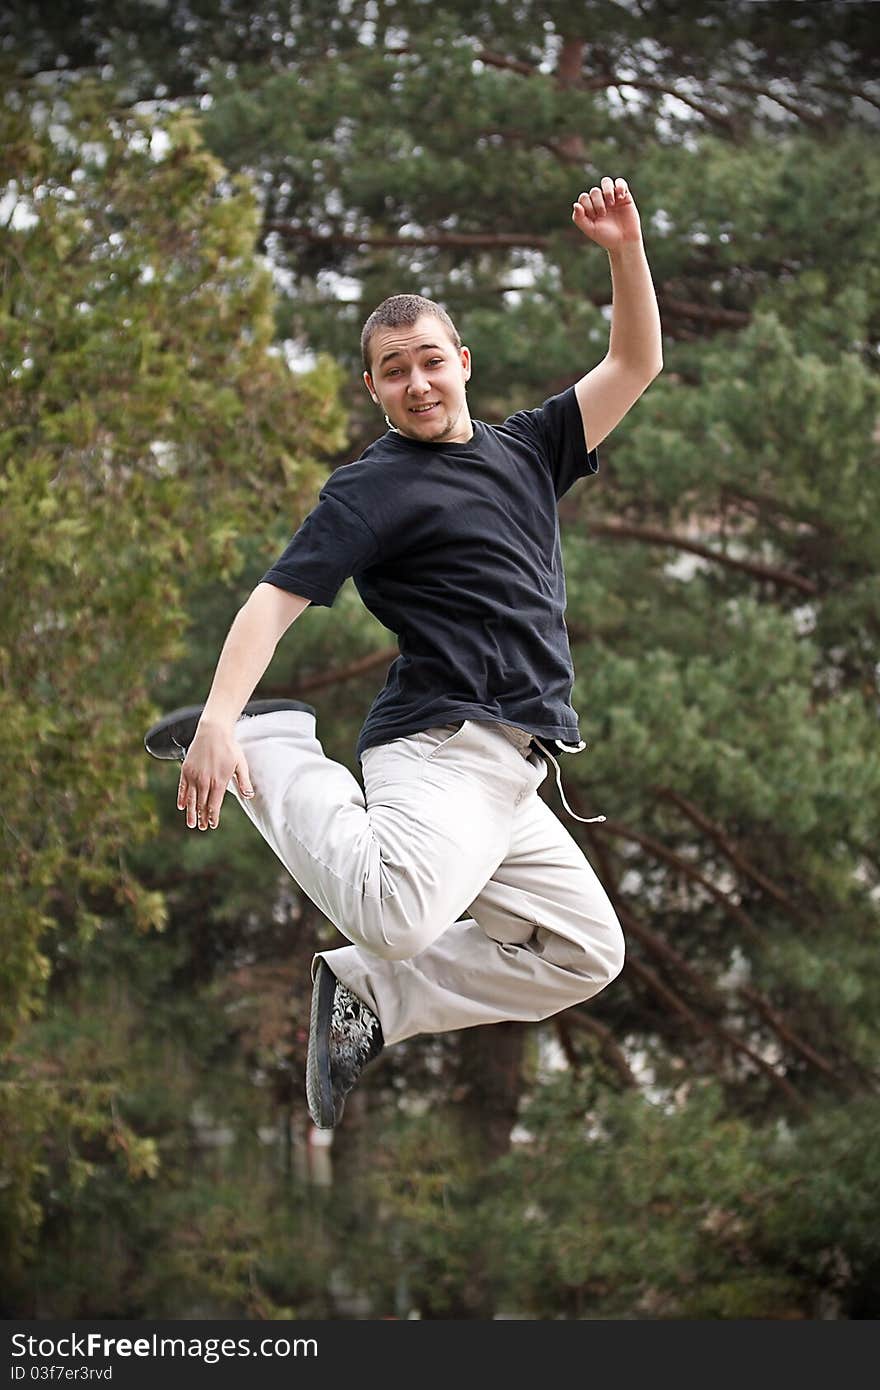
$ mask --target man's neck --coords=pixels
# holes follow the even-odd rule
[[[425,444],[432,444],[441,445],[454,443],[456,444],[469,442],[474,436],[475,431],[469,412],[465,411],[465,420],[462,428],[466,428],[468,432],[464,438],[456,437],[452,438],[443,436],[432,439],[423,439],[418,436],[407,434],[394,425],[386,414],[384,418],[388,429],[396,433],[402,438]],[[458,435],[459,416],[453,424]]]

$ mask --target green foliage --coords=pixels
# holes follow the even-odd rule
[[[354,1175],[354,1190],[339,1194],[342,1211],[361,1210],[358,1222],[346,1214],[344,1239],[337,1226],[336,1266],[357,1289],[369,1269],[368,1317],[409,1308],[431,1317],[475,1316],[482,1297],[494,1311],[533,1318],[778,1319],[876,1315],[878,1202],[871,1176],[876,1164],[880,1117],[875,1098],[838,1106],[806,1124],[755,1126],[729,1115],[720,1087],[682,1083],[674,1096],[612,1095],[589,1075],[545,1077],[533,1090],[510,1154],[481,1170],[465,1131],[443,1109],[369,1126],[370,1169]]]
[[[632,1095],[593,1101],[569,1078],[563,1078],[540,1094],[524,1116],[533,1141],[507,1161],[505,1176],[517,1194],[519,1221],[504,1210],[505,1254],[512,1289],[525,1279],[539,1316],[551,1316],[550,1305],[559,1295],[583,1317],[665,1317],[784,1316],[796,1284],[774,1270],[738,1266],[738,1252],[749,1250],[744,1228],[751,1216],[747,1194],[764,1186],[770,1177],[759,1165],[748,1124],[725,1117],[719,1094],[711,1088],[697,1090],[685,1102],[663,1106]],[[542,1174],[539,1186],[531,1180],[535,1170]]]
[[[18,81],[2,105],[3,185],[14,210],[5,227],[0,329],[4,391],[0,436],[0,551],[6,600],[0,614],[0,750],[6,771],[0,1031],[14,1183],[3,1187],[8,1232],[25,1238],[39,1219],[24,1174],[47,1128],[96,1126],[124,1152],[133,1177],[155,1172],[155,1150],[109,1116],[107,1091],[92,1087],[98,1046],[81,1057],[74,1048],[37,1088],[39,1056],[30,1065],[14,1047],[28,1021],[40,1008],[49,984],[63,989],[75,954],[103,931],[121,924],[144,935],[163,930],[168,919],[164,894],[132,872],[131,852],[156,834],[158,823],[143,764],[142,732],[156,713],[150,686],[186,648],[186,588],[194,572],[238,573],[241,534],[266,538],[269,525],[301,515],[321,473],[317,455],[340,442],[336,371],[323,360],[310,378],[294,378],[275,346],[271,276],[254,251],[258,209],[247,179],[231,179],[202,145],[192,117],[182,113],[162,125],[115,106],[111,89],[73,82],[62,93]]]
[[[861,88],[871,53],[868,5],[704,4],[700,24],[677,4],[485,4],[355,3],[333,13],[303,0],[277,15],[233,1],[144,19],[143,7],[88,1],[36,23],[3,107],[5,181],[21,208],[4,230],[0,548],[10,602],[0,614],[0,744],[8,770],[3,981],[5,1182],[0,1210],[14,1308],[49,1315],[154,1316],[183,1309],[250,1316],[476,1316],[721,1318],[876,1317],[878,974],[877,516],[878,169]],[[217,837],[182,835],[165,768],[146,766],[139,740],[157,705],[201,699],[232,614],[316,495],[325,450],[348,462],[378,429],[359,380],[359,325],[385,294],[415,288],[447,303],[473,352],[472,413],[493,420],[569,385],[607,350],[608,260],[570,228],[571,198],[606,172],[626,176],[640,209],[664,327],[665,370],[601,448],[601,474],[571,490],[561,508],[577,707],[589,750],[562,768],[575,811],[609,815],[601,829],[566,822],[624,917],[629,961],[619,981],[567,1024],[565,1075],[522,1074],[523,1129],[507,1160],[486,1171],[466,1127],[482,1120],[453,1084],[454,1037],[433,1053],[395,1048],[336,1138],[333,1191],[306,1182],[301,1078],[309,952],[334,932],[296,893],[232,806]],[[391,641],[346,585],[332,611],[311,611],[273,659],[266,687],[318,703],[326,751],[347,762]],[[64,52],[72,69],[110,60],[121,87],[21,78]],[[315,353],[315,371],[292,378],[276,339]],[[149,118],[130,105],[144,94],[162,98]],[[347,433],[335,403],[339,388],[351,398]],[[607,1029],[601,1050],[576,1025]],[[614,1094],[628,1066],[636,1087]]]

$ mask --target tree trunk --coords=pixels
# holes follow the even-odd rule
[[[523,1064],[526,1030],[523,1024],[508,1022],[462,1030],[455,1073],[456,1122],[467,1139],[470,1152],[475,1155],[477,1169],[483,1170],[509,1150],[511,1132],[516,1121],[523,1084]],[[448,1319],[491,1320],[496,1310],[491,1274],[482,1258],[475,1258],[469,1277],[464,1281],[453,1306],[447,1302],[438,1316]],[[423,1308],[423,1317],[430,1318],[434,1315],[430,1306]]]
[[[461,1125],[471,1136],[485,1164],[508,1152],[511,1132],[517,1117],[523,1082],[522,1067],[526,1034],[525,1025],[507,1022],[462,1030],[456,1075],[457,1090],[460,1095]]]

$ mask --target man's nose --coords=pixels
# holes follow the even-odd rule
[[[410,376],[409,385],[409,389],[412,394],[423,394],[430,389],[430,384],[426,376],[420,370],[415,369]]]

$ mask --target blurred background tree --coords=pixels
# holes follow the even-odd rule
[[[198,959],[180,960],[180,942],[157,954],[157,936],[168,924],[168,890],[181,866],[151,875],[136,864],[139,849],[154,861],[159,820],[142,749],[142,730],[158,711],[150,690],[185,652],[188,593],[196,576],[211,573],[233,594],[241,584],[240,535],[271,549],[275,530],[303,513],[320,475],[317,454],[343,440],[334,366],[296,377],[274,342],[271,276],[253,249],[259,209],[245,181],[230,177],[202,144],[188,112],[156,125],[113,103],[107,91],[88,81],[68,85],[63,96],[12,77],[2,106],[5,212],[2,329],[4,374],[0,543],[5,600],[0,618],[0,740],[6,777],[2,997],[3,1224],[9,1243],[4,1269],[13,1277],[39,1224],[83,1186],[120,1164],[132,1182],[151,1177],[159,1165],[155,1114],[133,1124],[130,1073],[142,1041],[139,990],[152,989],[164,1006],[156,1043],[181,1004],[165,997],[174,971],[193,972]],[[145,1060],[144,1083],[154,1100],[162,1070],[162,1049]]]
[[[81,1085],[97,1075],[99,1048],[84,1039],[97,1016],[133,1139],[154,1142],[150,1238],[119,1176],[112,1238],[137,1276],[137,1305],[108,1267],[46,1281],[46,1269],[81,1225],[103,1167],[63,1193],[20,1269],[15,1308],[33,1309],[37,1282],[53,1311],[153,1315],[184,1286],[213,1308],[337,1316],[396,1314],[714,1317],[876,1316],[880,1298],[876,1195],[878,808],[877,631],[878,64],[868,4],[638,3],[423,5],[414,2],[257,7],[191,0],[187,5],[18,5],[3,22],[23,107],[97,77],[109,92],[121,163],[139,158],[132,130],[187,131],[188,152],[228,193],[200,206],[189,245],[193,286],[208,278],[213,218],[263,258],[257,353],[281,373],[284,353],[313,376],[266,380],[258,456],[239,412],[248,372],[237,373],[216,296],[204,296],[195,324],[172,295],[150,354],[176,402],[190,399],[184,360],[206,338],[224,366],[206,374],[182,482],[159,475],[143,440],[169,438],[167,416],[114,432],[134,462],[113,512],[117,537],[103,644],[73,585],[66,620],[77,656],[47,724],[10,681],[9,748],[28,748],[41,780],[48,759],[94,822],[95,788],[109,783],[106,818],[124,870],[101,850],[106,893],[127,884],[132,903],[83,940],[41,882],[10,929],[11,1002],[33,998],[40,973],[50,976],[49,1009],[15,1044],[36,1071],[75,1036]],[[611,285],[605,255],[570,228],[570,202],[605,173],[626,177],[639,207],[664,327],[665,372],[601,448],[601,472],[561,504],[577,709],[589,750],[564,766],[573,809],[609,819],[572,830],[613,899],[629,940],[625,974],[597,999],[534,1030],[509,1025],[414,1041],[387,1053],[358,1090],[334,1143],[334,1202],[315,1183],[327,1176],[300,1098],[308,960],[316,944],[339,941],[228,807],[218,836],[185,836],[171,802],[174,779],[150,768],[145,800],[130,797],[146,706],[203,698],[230,617],[317,491],[322,448],[331,466],[354,459],[380,426],[358,378],[360,323],[385,294],[414,289],[444,302],[474,354],[471,413],[493,421],[565,387],[606,352]],[[131,272],[87,392],[59,364],[51,398],[57,451],[47,456],[42,427],[26,436],[41,485],[24,478],[20,435],[8,468],[18,664],[39,647],[52,563],[70,589],[73,547],[38,528],[40,487],[55,499],[59,451],[79,447],[85,396],[102,430],[121,416],[126,360],[142,351]],[[276,656],[263,688],[316,702],[327,752],[351,765],[356,732],[396,650],[347,585],[331,611],[309,611]],[[38,302],[46,334],[69,326],[40,249],[65,198],[42,195],[51,159],[81,161],[46,137],[20,154],[42,221],[14,234],[18,304]],[[14,1231],[37,1230],[51,1184],[37,1167],[48,1122],[35,1116],[22,1131]],[[77,750],[69,728],[93,728],[94,668],[104,671],[105,765]],[[139,215],[179,222],[151,164]],[[54,823],[56,855],[90,863],[68,821]],[[157,1110],[153,1093],[164,1044],[177,1080]],[[22,794],[13,829],[30,846],[37,812]],[[141,1048],[106,1016],[137,1018]],[[90,597],[109,576],[93,564],[82,572]],[[152,602],[171,583],[176,621]],[[110,223],[96,220],[93,245],[112,247]],[[340,434],[330,403],[338,390],[349,422]],[[214,525],[192,526],[196,508],[216,505]],[[151,229],[129,263],[151,263]],[[9,356],[26,390],[22,338]],[[76,968],[45,943],[66,940]]]

